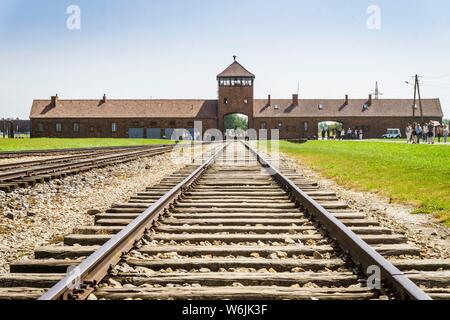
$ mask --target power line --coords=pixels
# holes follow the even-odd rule
[[[446,74],[438,76],[425,76],[424,78],[436,79],[441,78],[445,78],[450,77],[450,73]]]
[[[422,83],[424,83],[428,86],[437,86],[446,87],[450,87],[450,83],[445,83],[435,82],[425,81]]]

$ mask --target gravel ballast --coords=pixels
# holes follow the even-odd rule
[[[55,180],[29,188],[18,189],[8,194],[0,191],[0,273],[8,272],[9,263],[20,260],[31,258],[35,248],[43,245],[59,243],[65,235],[71,232],[74,227],[93,225],[94,219],[92,212],[103,212],[114,204],[126,201],[136,193],[159,182],[163,178],[184,166],[182,161],[175,163],[172,159],[172,154],[166,154],[154,157],[146,158],[131,162],[94,170],[62,179]]]

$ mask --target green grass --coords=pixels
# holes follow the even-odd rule
[[[165,140],[135,139],[102,139],[98,138],[88,139],[56,139],[41,138],[37,139],[0,139],[0,151],[13,151],[36,150],[62,149],[83,148],[101,147],[120,146],[152,145],[153,144],[170,144],[174,143],[173,141]]]
[[[412,205],[416,207],[415,214],[433,214],[450,228],[450,147],[446,146],[412,145],[377,142],[349,142],[313,141],[303,144],[295,144],[282,141],[280,145],[280,150],[297,159],[311,168],[334,180],[341,185],[356,190],[376,192],[390,198],[392,202]]]

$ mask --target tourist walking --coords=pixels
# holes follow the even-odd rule
[[[445,124],[443,130],[443,135],[444,143],[447,143],[448,142],[449,130],[449,129]]]
[[[412,127],[409,123],[406,128],[406,136],[407,144],[408,144],[412,142],[411,138],[412,140]]]
[[[431,121],[428,125],[428,144],[434,144],[435,130],[435,128],[432,122]]]
[[[350,141],[352,138],[352,136],[353,132],[351,128],[349,128],[347,132],[348,137],[347,137]]]
[[[416,128],[417,124],[415,122],[412,127],[411,138],[412,145],[413,144],[417,144],[418,138]]]
[[[336,139],[336,140],[340,140],[341,138],[341,130],[338,128],[336,131],[336,137],[335,135]]]
[[[337,129],[332,129],[331,134],[331,135],[330,139],[335,140],[336,140],[337,133]]]
[[[363,131],[361,128],[359,131],[359,140],[363,140]]]
[[[422,128],[420,124],[418,123],[415,128],[417,136],[417,144],[420,144],[420,139],[422,135]]]
[[[442,142],[441,141],[442,136],[443,138],[443,128],[440,124],[439,126],[435,127],[436,132],[436,136],[438,139],[438,143]]]
[[[423,143],[427,143],[428,139],[428,125],[429,124],[425,123],[422,128],[422,135]]]

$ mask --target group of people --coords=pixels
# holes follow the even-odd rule
[[[354,129],[349,128],[347,131],[343,128],[329,129],[331,128],[323,128],[321,134],[322,140],[345,140],[343,139],[352,140],[363,140],[364,133],[363,129],[360,129],[357,127]]]
[[[407,143],[416,144],[420,144],[421,139],[425,143],[430,144],[434,144],[437,137],[439,144],[442,139],[444,143],[448,143],[449,129],[447,125],[436,125],[432,122],[429,122],[422,125],[419,123],[408,124],[406,128],[406,133]]]

